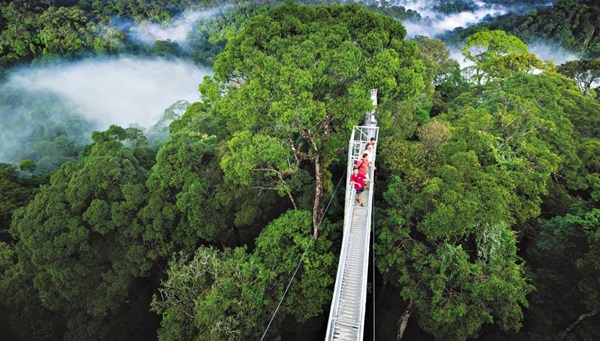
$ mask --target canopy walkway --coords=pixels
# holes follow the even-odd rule
[[[345,211],[343,233],[343,242],[340,254],[338,269],[329,318],[326,336],[325,340],[363,340],[364,320],[365,314],[370,245],[371,224],[374,184],[370,182],[362,195],[364,207],[359,206],[356,200],[356,192],[350,182],[349,178],[355,163],[361,157],[367,143],[372,138],[378,139],[378,129],[373,113],[367,114],[365,126],[358,126],[354,127],[349,141],[345,206]],[[368,178],[373,180],[373,167],[370,168]],[[372,97],[376,105],[376,91],[372,91]],[[373,159],[374,164],[376,152],[376,146],[374,146]]]

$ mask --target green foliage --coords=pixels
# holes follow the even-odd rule
[[[432,80],[433,85],[439,85],[449,78],[459,67],[458,62],[450,57],[450,52],[442,41],[438,39],[432,39],[422,36],[417,36],[415,39],[418,45],[419,52],[425,66],[425,72],[430,75],[428,80]]]
[[[590,200],[577,202],[572,208],[572,213],[542,221],[540,225],[541,229],[534,246],[527,251],[533,265],[534,284],[540,289],[532,295],[531,312],[527,317],[532,324],[531,335],[537,338],[556,339],[563,335],[570,339],[593,340],[598,333],[598,316],[594,315],[600,307],[598,288],[598,280],[600,276],[598,244],[600,210],[599,199],[597,186]],[[588,316],[566,335],[567,327],[584,315],[592,313]]]
[[[36,170],[37,166],[33,160],[28,159],[23,161],[22,161],[19,167],[21,171],[26,172],[28,172],[32,174]]]
[[[48,55],[48,54],[63,55],[78,54],[93,41],[93,36],[86,26],[89,19],[86,14],[82,9],[75,7],[50,7],[37,18],[38,32],[38,36],[40,40],[40,45],[41,51],[32,51],[37,54]]]
[[[494,324],[506,331],[516,331],[521,327],[524,316],[523,307],[527,307],[526,295],[534,289],[526,278],[523,261],[517,254],[517,237],[513,229],[518,229],[531,219],[540,216],[543,201],[551,188],[554,200],[571,200],[569,190],[588,189],[595,185],[595,176],[587,170],[595,169],[594,140],[583,140],[579,130],[590,133],[591,123],[576,127],[569,119],[595,123],[592,117],[573,114],[584,104],[593,109],[571,82],[555,74],[532,75],[517,73],[499,83],[491,84],[461,94],[449,105],[449,112],[416,129],[416,141],[382,141],[380,152],[384,168],[399,176],[390,179],[384,197],[388,206],[384,223],[387,227],[378,234],[378,267],[386,280],[398,285],[405,300],[412,301],[418,311],[419,325],[440,339],[466,339],[478,336],[486,324]]]
[[[257,320],[265,308],[264,287],[260,273],[263,269],[257,264],[250,266],[253,261],[243,248],[221,252],[211,248],[202,247],[197,249],[193,258],[189,262],[183,254],[170,263],[167,280],[160,291],[160,300],[156,295],[152,304],[153,308],[164,316],[158,334],[160,340],[208,339],[213,340],[234,340],[246,337],[258,337]]]
[[[146,173],[128,149],[114,139],[96,140],[82,164],[67,163],[51,178],[50,185],[42,187],[32,202],[14,216],[11,232],[18,241],[15,247],[20,267],[24,269],[27,282],[31,280],[44,307],[50,310],[64,313],[71,318],[69,325],[71,337],[76,338],[84,330],[94,325],[97,339],[109,331],[101,328],[101,320],[118,312],[130,291],[134,280],[145,275],[151,265],[146,258],[146,249],[142,239],[143,227],[136,213],[147,200],[144,185]],[[110,134],[113,128],[107,132],[95,136]]]
[[[479,199],[472,193],[460,193],[439,187],[446,184],[433,180],[413,201],[417,209],[424,196],[441,197],[436,202],[434,211],[424,215],[423,222],[416,226],[418,233],[411,226],[411,215],[391,210],[390,215],[392,226],[382,230],[378,236],[378,266],[386,278],[399,286],[404,299],[413,301],[419,313],[419,323],[424,329],[439,338],[463,340],[479,335],[483,326],[490,323],[495,323],[505,330],[519,330],[523,316],[522,307],[527,305],[525,295],[533,289],[524,279],[524,268],[516,252],[516,240],[514,235],[499,219],[509,214],[506,206],[503,212],[492,212],[499,209],[492,200],[502,201],[502,195],[507,196],[506,190],[497,199],[494,192],[482,197],[483,191],[492,188],[488,182],[484,189],[479,189]],[[393,190],[391,186],[387,198],[393,198]],[[422,233],[428,240],[416,239]],[[455,187],[469,187],[458,182]]]
[[[257,186],[276,190],[289,198],[293,206],[299,208],[295,198],[304,181],[295,181],[309,166],[315,179],[315,194],[313,204],[313,230],[323,212],[323,196],[331,187],[329,167],[345,144],[349,129],[357,123],[372,106],[367,90],[378,87],[382,103],[413,96],[422,88],[421,64],[416,58],[416,45],[402,40],[406,34],[404,28],[393,19],[373,14],[357,6],[305,7],[288,2],[249,22],[239,34],[232,38],[215,63],[215,78],[207,78],[200,86],[203,102],[211,106],[219,125],[225,126],[232,138],[228,144],[229,154],[223,158],[222,167],[228,180],[248,184],[251,179],[259,179]]]
[[[471,138],[469,144],[484,162],[498,162],[509,170],[528,169],[528,176],[531,180],[526,183],[514,174],[513,179],[522,184],[523,193],[539,192],[547,179],[544,174],[557,172],[554,176],[555,180],[571,189],[586,188],[592,184],[585,179],[591,179],[583,167],[581,160],[577,153],[578,144],[582,142],[581,137],[582,133],[593,135],[598,120],[597,116],[598,108],[593,99],[586,100],[578,91],[569,90],[565,85],[573,89],[571,85],[565,84],[564,79],[554,74],[545,73],[540,75],[518,74],[504,81],[499,92],[494,85],[487,88],[479,99],[466,96],[459,97],[455,102],[458,111],[451,113],[449,117],[461,117],[461,130],[473,137],[485,137],[486,140]],[[480,106],[479,112],[470,111],[469,106]]]
[[[563,0],[554,3],[550,6],[544,7],[520,16],[512,12],[496,18],[492,21],[481,23],[465,29],[459,28],[447,36],[444,40],[450,40],[452,44],[461,43],[469,35],[482,30],[501,30],[516,36],[528,45],[539,44],[553,47],[553,51],[560,53],[573,53],[587,59],[598,58],[600,54],[600,35],[598,35],[600,6],[596,1],[586,0],[582,1],[568,0]]]
[[[559,169],[560,179],[559,183],[564,183],[569,189],[588,188],[593,187],[593,176],[584,169],[582,163],[580,155],[577,150],[579,145],[589,138],[594,138],[598,136],[600,119],[600,106],[598,102],[588,96],[584,96],[565,82],[564,78],[554,74],[543,74],[539,76],[529,76],[523,75],[515,77],[507,82],[504,88],[516,95],[518,94],[537,107],[543,124],[550,130],[538,137],[548,144],[552,152],[561,156],[561,162]]]
[[[19,176],[14,166],[7,164],[0,164],[0,241],[8,242],[13,240],[9,233],[9,229],[13,213],[17,208],[25,206],[34,197],[39,185],[48,181],[44,178],[23,178]]]
[[[591,85],[595,82],[600,79],[600,57],[592,60],[577,60],[566,62],[558,67],[558,72],[576,81],[579,88],[584,96],[589,94],[592,95],[591,90]]]
[[[312,246],[313,240],[308,228],[311,224],[311,214],[307,211],[290,211],[266,227],[257,240],[257,249],[250,255],[245,247],[220,251],[213,248],[199,247],[190,261],[183,253],[170,263],[167,279],[160,290],[160,296],[155,296],[152,305],[154,310],[164,315],[158,337],[162,340],[178,340],[182,339],[219,340],[258,339],[263,333],[299,261],[303,264],[302,270],[297,274],[291,289],[285,299],[285,303],[269,333],[272,337],[286,314],[293,314],[300,322],[321,313],[332,295],[326,288],[333,283],[335,257],[330,250],[332,243],[326,240],[316,248]]]
[[[323,226],[320,237],[317,243],[313,245],[314,241],[308,233],[312,218],[309,211],[291,210],[272,222],[264,229],[256,240],[256,248],[254,253],[263,263],[270,279],[274,281],[275,291],[275,299],[281,296],[299,261],[299,255],[303,255],[302,262],[302,267],[297,278],[298,282],[293,284],[285,299],[283,306],[284,312],[293,315],[298,322],[303,323],[309,319],[323,313],[324,309],[331,301],[331,287],[335,281],[337,258],[332,251],[333,245],[331,238],[331,226]]]
[[[185,130],[173,135],[158,152],[155,166],[150,174],[147,184],[149,195],[148,204],[143,208],[141,215],[145,222],[146,230],[144,234],[146,240],[154,240],[151,257],[165,257],[174,251],[183,247],[193,251],[199,238],[209,241],[219,240],[223,241],[227,239],[227,222],[218,212],[220,205],[218,200],[213,195],[222,182],[220,172],[212,160],[216,145],[216,138]]]
[[[498,30],[492,31],[483,31],[475,33],[467,38],[466,43],[462,50],[465,59],[474,63],[475,65],[467,68],[471,73],[473,78],[478,85],[486,83],[494,79],[502,79],[520,71],[528,72],[536,70],[552,69],[553,65],[547,66],[533,54],[527,51],[527,46],[518,38],[511,35],[507,35],[504,31]]]

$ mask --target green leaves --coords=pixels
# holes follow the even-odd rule
[[[552,75],[529,75],[518,73],[497,83],[489,83],[472,92],[466,92],[456,98],[448,111],[416,129],[417,141],[383,141],[380,154],[385,156],[384,165],[401,177],[390,182],[385,197],[388,206],[384,228],[378,235],[378,266],[385,279],[397,284],[404,299],[413,303],[418,311],[420,327],[439,338],[462,340],[478,336],[486,324],[495,324],[504,330],[519,330],[524,317],[523,308],[528,306],[526,295],[534,289],[526,277],[523,262],[517,253],[516,229],[530,219],[539,216],[552,174],[581,170],[573,151],[579,140],[572,123],[565,117],[560,94],[563,84]],[[573,177],[574,181],[565,186],[574,186],[581,178]]]
[[[141,235],[143,231],[137,213],[146,200],[146,196],[143,184],[146,178],[145,171],[127,149],[109,137],[105,140],[98,140],[88,149],[88,153],[82,164],[65,164],[51,179],[51,184],[43,187],[33,201],[13,218],[12,233],[18,241],[15,248],[21,266],[27,266],[27,278],[31,278],[42,303],[48,309],[70,313],[73,320],[83,317],[90,321],[112,315],[119,309],[128,293],[134,278],[143,276],[150,267]],[[77,334],[88,326],[75,324],[71,332]]]
[[[547,65],[527,50],[527,46],[518,38],[500,30],[488,31],[486,30],[475,33],[467,38],[466,44],[462,50],[465,59],[474,63],[475,65],[469,68],[472,72],[472,76],[478,85],[486,83],[494,79],[503,79],[519,71],[530,72],[534,70],[549,70],[553,68],[553,65]]]
[[[288,313],[301,322],[322,313],[332,294],[327,288],[333,283],[335,259],[330,249],[333,244],[325,238],[314,247],[311,231],[312,218],[310,212],[294,210],[271,222],[257,239],[255,251],[250,255],[245,247],[220,251],[206,247],[199,247],[190,261],[184,254],[179,254],[170,264],[167,279],[160,290],[160,296],[155,296],[152,305],[154,310],[163,315],[159,339],[183,339],[237,340],[241,338],[260,338],[301,259],[303,267],[297,274],[269,335],[277,335],[276,330]]]
[[[204,135],[183,127],[168,140],[158,152],[156,165],[151,172],[146,185],[149,192],[149,199],[147,204],[140,213],[145,225],[144,240],[153,241],[154,247],[151,252],[152,257],[164,257],[170,254],[175,249],[182,247],[190,249],[196,245],[198,238],[211,241],[225,239],[227,220],[222,217],[218,217],[220,206],[212,193],[222,184],[221,173],[213,161],[216,144],[216,137]]]
[[[242,31],[230,41],[215,63],[215,78],[206,80],[199,88],[217,118],[228,129],[228,150],[221,163],[226,179],[235,183],[250,184],[258,188],[275,190],[281,195],[286,195],[294,208],[312,208],[314,233],[323,213],[323,197],[331,188],[330,165],[339,157],[339,152],[345,148],[348,134],[352,126],[358,125],[372,106],[368,91],[378,87],[382,104],[413,96],[423,87],[422,64],[416,58],[416,44],[401,41],[405,36],[404,28],[392,19],[377,15],[357,6],[306,7],[287,2],[261,16],[249,21]],[[296,197],[306,195],[304,170],[314,177],[314,201],[307,205],[299,206]]]
[[[596,82],[600,77],[600,58],[591,60],[577,60],[566,62],[558,67],[557,71],[566,76],[576,81],[579,88],[584,96],[589,95],[592,83]]]
[[[379,257],[378,265],[386,278],[395,278],[401,288],[401,294],[404,299],[413,301],[420,314],[419,324],[425,330],[441,339],[463,340],[477,336],[484,324],[497,323],[503,329],[519,330],[523,316],[521,306],[528,306],[524,296],[534,288],[524,280],[524,270],[516,254],[515,239],[513,234],[502,225],[486,227],[477,242],[477,246],[480,251],[478,255],[464,249],[461,244],[421,242],[408,237],[399,229],[385,230],[381,232],[377,251],[381,252],[391,243],[397,245],[384,257]],[[465,247],[473,247],[468,243],[464,243]]]
[[[577,320],[584,314],[597,312],[600,305],[598,298],[599,259],[598,240],[600,221],[600,212],[598,202],[598,188],[596,187],[588,200],[579,200],[566,215],[540,220],[539,234],[534,245],[526,251],[534,266],[532,271],[534,283],[539,289],[532,295],[530,312],[527,317],[535,324],[531,332],[534,337],[545,337],[569,333],[569,338],[584,338],[598,333],[598,325],[592,321],[586,321],[575,328],[564,331],[567,325]]]

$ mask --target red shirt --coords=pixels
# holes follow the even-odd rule
[[[350,177],[350,181],[353,182],[354,182],[354,188],[357,190],[363,189],[365,186],[365,182],[364,180],[366,179],[365,175],[364,175],[359,172],[358,175],[356,175],[352,174]]]
[[[361,174],[365,175],[365,177],[367,176],[369,167],[370,167],[370,163],[367,158],[361,158],[360,161],[359,159],[355,165],[358,169],[360,175]]]

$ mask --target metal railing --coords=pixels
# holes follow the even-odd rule
[[[339,303],[342,286],[350,236],[350,229],[352,225],[352,220],[354,212],[354,202],[356,193],[350,182],[350,176],[354,168],[355,162],[361,158],[367,143],[372,138],[378,139],[378,128],[374,119],[368,121],[369,126],[358,126],[353,128],[348,148],[347,180],[346,184],[345,211],[343,231],[343,238],[333,296],[330,310],[329,321],[325,340],[334,340],[335,326],[337,321],[339,309]],[[362,340],[363,336],[364,321],[366,301],[366,289],[368,274],[368,256],[362,265],[362,281],[361,285],[362,291],[359,316],[360,320],[355,322],[358,328],[358,340]],[[368,227],[365,233],[366,243],[364,252],[369,253],[370,227],[374,187],[374,185],[371,181],[367,201],[367,221]],[[376,153],[376,144],[373,151],[373,166],[369,169],[368,178],[372,180]]]

